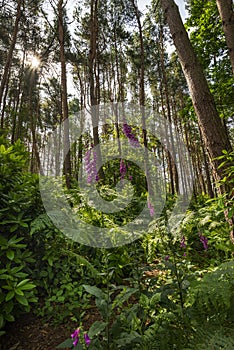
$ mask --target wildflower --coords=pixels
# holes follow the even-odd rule
[[[150,216],[153,217],[155,213],[154,210],[154,208],[149,199],[148,200],[148,207],[150,211]]]
[[[136,148],[140,146],[139,142],[135,135],[132,133],[132,129],[131,126],[126,123],[126,121],[124,121],[123,128],[123,132],[124,134],[128,139],[132,147]]]
[[[185,249],[186,248],[185,237],[186,236],[183,236],[180,243],[180,247]]]
[[[120,165],[120,169],[121,179],[123,180],[126,174],[127,168],[126,170],[126,166],[123,160],[121,158]]]
[[[91,342],[91,341],[87,333],[84,334],[84,338],[86,345],[88,345],[89,346]]]
[[[204,250],[208,250],[208,238],[204,237],[203,235],[199,234],[200,240],[202,242],[204,249]]]
[[[165,261],[168,261],[170,257],[171,256],[167,255],[165,257]]]
[[[86,152],[86,153],[84,157],[85,165],[86,172],[88,176],[87,177],[87,183],[90,184],[94,180],[97,182],[99,179],[97,168],[97,155],[95,151],[93,151],[93,159],[91,159],[92,152],[92,148]],[[93,147],[92,145],[91,147]]]
[[[71,333],[71,337],[74,341],[73,340],[73,345],[76,346],[77,345],[79,341],[79,337],[80,329],[76,329],[73,333],[72,335]]]
[[[129,177],[130,182],[131,181],[133,180],[133,176],[131,174]]]

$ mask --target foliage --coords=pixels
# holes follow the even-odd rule
[[[0,268],[0,302],[1,306],[0,323],[0,328],[3,327],[6,321],[13,321],[21,313],[30,310],[30,303],[37,301],[34,289],[36,286],[28,277],[32,272],[32,268],[34,261],[33,257],[26,243],[27,241],[28,223],[32,208],[35,204],[33,196],[34,194],[30,186],[36,182],[33,176],[24,176],[21,171],[25,168],[27,159],[24,147],[20,142],[16,142],[14,145],[10,146],[3,140],[1,140],[0,151],[0,160],[1,164],[0,173],[1,177],[0,192],[1,199],[0,210],[0,255],[1,259]]]

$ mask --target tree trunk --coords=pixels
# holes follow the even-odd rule
[[[227,45],[229,52],[232,68],[233,74],[234,76],[234,20],[233,1],[231,0],[216,0],[216,2],[218,9],[222,22],[223,29],[225,36]]]
[[[213,168],[214,179],[219,182],[225,175],[225,167],[218,168],[222,161],[215,158],[222,155],[223,150],[231,151],[232,149],[226,130],[219,117],[212,94],[211,94],[204,74],[201,65],[198,60],[191,44],[187,33],[185,29],[177,6],[173,0],[160,0],[161,5],[165,15],[173,40],[190,92],[193,104],[197,117],[203,140],[208,152],[209,158]],[[234,245],[234,232],[233,228],[234,224],[234,218],[228,218],[227,211],[225,211],[225,217],[231,228],[230,239]],[[219,191],[224,194],[228,191],[229,194],[230,189],[220,185]]]
[[[12,62],[13,54],[14,51],[17,38],[19,23],[21,16],[21,6],[22,0],[18,0],[17,4],[16,19],[15,21],[13,35],[11,43],[7,57],[6,63],[5,65],[3,74],[0,87],[0,107],[1,107],[4,90],[6,86],[8,79]]]
[[[201,130],[203,140],[208,152],[211,163],[213,167],[214,177],[218,182],[224,175],[224,168],[218,168],[221,162],[221,161],[214,158],[221,156],[222,154],[222,150],[231,150],[231,145],[225,129],[218,114],[213,97],[210,92],[208,85],[201,66],[196,56],[193,48],[191,44],[187,33],[185,29],[177,6],[173,0],[160,0],[163,9],[168,23],[173,40],[190,92],[195,111],[198,118],[198,122]]]
[[[90,90],[91,112],[93,128],[93,134],[94,146],[96,146],[97,162],[97,166],[99,170],[99,177],[102,181],[104,178],[104,173],[102,167],[102,160],[100,147],[99,142],[99,137],[98,124],[99,120],[98,109],[98,88],[99,84],[95,80],[96,75],[97,53],[98,24],[97,12],[98,12],[98,0],[91,0],[90,27],[90,41],[89,64],[89,72]],[[99,77],[96,78],[99,79]]]
[[[65,50],[64,46],[65,42],[65,38],[63,18],[64,17],[63,10],[64,9],[63,0],[59,0],[58,5],[58,14],[59,28],[58,26],[59,34],[60,53],[61,71],[61,85],[62,93],[61,91],[62,97],[62,119],[64,128],[63,133],[64,131],[63,139],[64,137],[64,172],[66,179],[66,184],[69,189],[71,186],[70,180],[71,176],[71,170],[70,149],[69,126],[68,112],[67,91],[67,82],[66,65]]]

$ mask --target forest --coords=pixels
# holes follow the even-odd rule
[[[234,349],[234,73],[234,5],[233,0],[27,0],[0,0],[0,350],[53,350],[57,349],[124,350],[205,350]]]

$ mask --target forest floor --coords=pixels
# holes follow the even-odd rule
[[[46,323],[43,319],[38,317],[32,313],[30,313],[21,316],[18,320],[12,323],[7,324],[5,328],[6,334],[0,337],[0,350],[56,350],[56,347],[65,340],[70,337],[71,333],[78,327],[77,323],[71,321],[64,324],[58,325],[54,325],[47,321]],[[89,313],[89,317],[86,321],[86,328],[88,329],[91,324],[98,319],[97,311],[94,308],[93,312]]]

